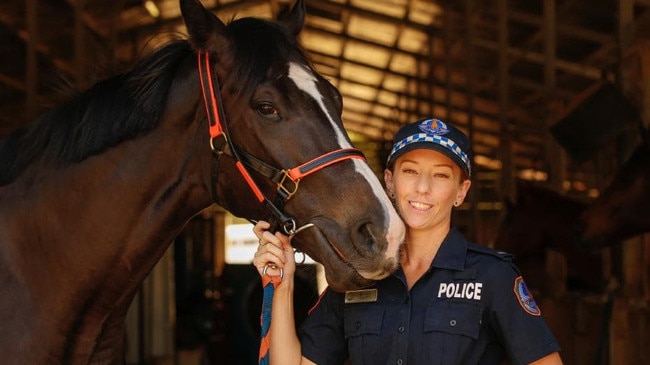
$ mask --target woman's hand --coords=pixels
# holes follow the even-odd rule
[[[288,280],[293,278],[295,271],[295,265],[294,252],[288,237],[278,232],[274,234],[269,231],[270,225],[267,221],[260,221],[254,226],[253,231],[259,241],[259,246],[254,256],[253,263],[260,275],[283,275],[282,281]],[[268,264],[268,266],[265,273],[265,268]]]

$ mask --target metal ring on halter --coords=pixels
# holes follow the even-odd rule
[[[282,227],[284,231],[285,234],[289,236],[293,236],[295,233],[293,232],[296,232],[296,223],[294,219],[289,219],[289,220],[283,223]]]
[[[265,265],[262,272],[263,275],[266,275],[267,271],[267,270],[269,267],[273,269],[278,269],[276,265],[268,263],[268,264]],[[283,278],[283,269],[281,268],[279,268],[280,274],[280,278]]]
[[[294,258],[295,260],[295,255],[299,253],[300,254],[302,254],[302,260],[300,262],[296,261],[296,265],[297,264],[301,265],[305,263],[306,259],[306,254],[303,252],[296,249],[294,249]]]

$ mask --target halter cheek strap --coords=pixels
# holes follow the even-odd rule
[[[278,169],[269,165],[256,157],[236,147],[230,137],[223,108],[218,80],[211,70],[209,51],[198,51],[198,68],[209,127],[210,137],[210,144],[216,160],[221,153],[228,153],[232,156],[238,170],[259,202],[265,205],[279,222],[285,234],[293,236],[300,230],[296,228],[295,219],[283,213],[283,204],[296,193],[301,179],[328,166],[347,159],[361,159],[365,161],[365,157],[360,150],[353,148],[343,148],[328,152],[296,167],[288,169]],[[246,166],[253,169],[277,184],[278,198],[274,205],[262,192],[251,176]],[[213,197],[216,203],[216,195],[212,181]],[[216,179],[216,169],[212,179]],[[227,145],[229,151],[225,150]]]

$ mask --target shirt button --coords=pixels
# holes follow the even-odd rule
[[[400,326],[398,329],[399,334],[400,333],[403,333],[405,331],[405,327],[404,326]]]
[[[451,319],[449,323],[452,327],[456,326],[456,320],[452,319],[452,321]]]
[[[355,324],[354,323],[356,329],[359,329],[361,327],[361,323],[358,321],[356,321]]]

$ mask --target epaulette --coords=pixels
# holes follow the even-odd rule
[[[474,243],[468,242],[468,250],[496,257],[504,261],[512,262],[514,258],[514,255],[503,251],[499,251],[492,248]]]

